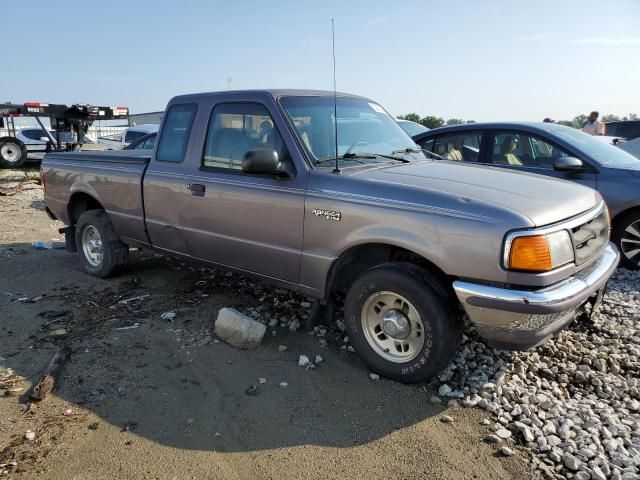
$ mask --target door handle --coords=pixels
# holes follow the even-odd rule
[[[205,185],[199,184],[188,184],[187,186],[190,190],[192,195],[195,196],[201,196],[201,197],[205,195],[205,189],[206,191]]]

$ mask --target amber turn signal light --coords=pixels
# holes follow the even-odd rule
[[[552,270],[553,264],[550,246],[546,235],[537,235],[535,236],[524,236],[515,238],[511,245],[509,259],[509,265],[510,269],[537,272],[542,272]]]

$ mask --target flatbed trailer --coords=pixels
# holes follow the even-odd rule
[[[53,104],[38,102],[27,102],[23,104],[8,103],[0,104],[0,127],[7,129],[7,135],[0,137],[0,168],[14,168],[20,166],[26,161],[29,151],[38,150],[48,152],[75,151],[82,148],[86,132],[95,120],[128,120],[130,110],[126,107],[106,107],[83,104],[76,104],[69,106],[62,104]],[[16,127],[15,121],[16,117],[34,117],[43,134],[38,145],[30,145],[18,138],[19,131]],[[43,124],[42,118],[49,118],[51,127],[56,133],[55,137]],[[70,132],[72,141],[62,141],[62,132]]]

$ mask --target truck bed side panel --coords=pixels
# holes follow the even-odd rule
[[[74,194],[86,194],[94,198],[106,211],[117,232],[124,241],[133,241],[147,243],[147,237],[145,231],[141,183],[147,161],[142,158],[74,153],[66,154],[48,154],[42,164],[46,186],[45,199],[49,208],[55,216],[68,225],[70,224],[68,206]]]

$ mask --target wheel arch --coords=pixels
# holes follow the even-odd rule
[[[75,226],[81,214],[89,210],[104,210],[104,208],[100,202],[92,195],[83,191],[75,191],[70,198],[67,207],[68,218],[71,226]]]

